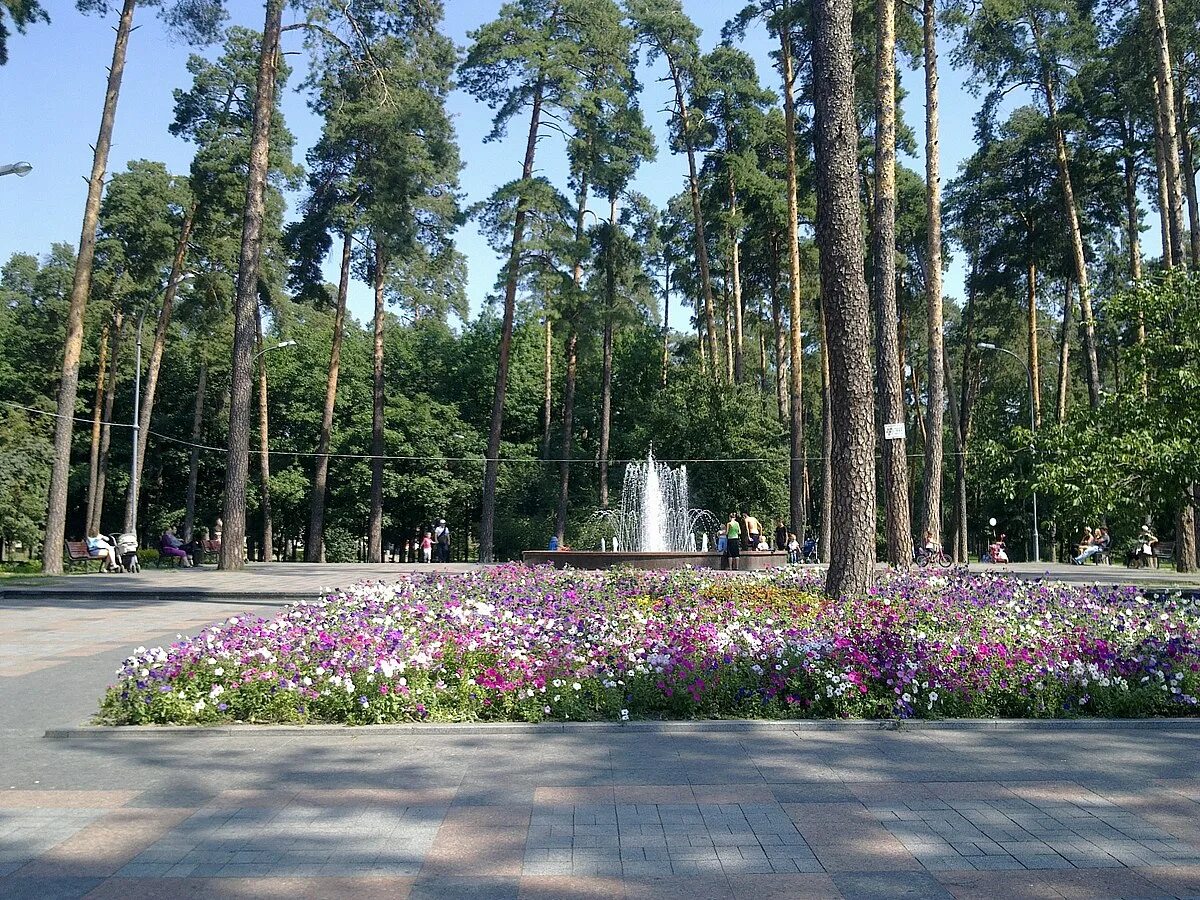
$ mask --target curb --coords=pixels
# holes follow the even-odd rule
[[[0,607],[7,601],[19,601],[36,600],[44,601],[65,600],[84,602],[91,600],[101,600],[115,596],[127,597],[134,596],[141,602],[160,602],[171,601],[225,603],[255,608],[268,604],[308,602],[321,598],[321,592],[288,592],[282,593],[240,592],[232,593],[179,590],[143,591],[114,590],[110,591],[94,590],[81,591],[62,588],[39,589],[33,588],[0,588]]]
[[[341,736],[446,735],[464,736],[514,734],[644,733],[670,735],[695,735],[715,733],[810,733],[856,731],[1071,731],[1200,729],[1200,718],[1157,718],[1153,719],[978,719],[936,720],[748,720],[525,723],[468,723],[369,725],[259,725],[181,726],[159,725],[111,727],[93,726],[49,728],[43,737],[52,740],[87,740],[120,741],[164,737],[226,737],[267,734],[280,737],[337,735]]]

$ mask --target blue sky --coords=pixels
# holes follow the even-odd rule
[[[53,21],[10,40],[10,63],[0,71],[0,164],[25,159],[36,167],[26,178],[0,178],[0,262],[15,252],[45,253],[54,241],[77,243],[91,157],[91,143],[95,140],[111,48],[113,21],[79,14],[67,0],[45,2]],[[166,131],[173,116],[172,90],[191,83],[184,65],[192,49],[170,37],[151,9],[143,9],[131,39],[110,159],[110,170],[121,170],[131,158],[163,160],[172,171],[187,172],[192,148]],[[462,186],[468,203],[484,198],[498,185],[519,175],[523,147],[520,125],[505,141],[487,144],[482,141],[491,126],[491,111],[458,90],[450,100],[464,163]],[[661,109],[668,98],[655,69],[639,73],[645,89],[641,104],[659,139],[659,159],[642,168],[633,187],[660,205],[685,186],[686,160],[667,152]],[[941,62],[942,168],[945,180],[953,176],[961,160],[972,151],[972,118],[980,103],[965,90],[963,74],[951,69],[944,49]],[[494,284],[500,262],[470,224],[457,240],[469,263],[468,295],[474,313]],[[292,55],[293,79],[284,100],[284,113],[297,139],[296,155],[299,162],[319,134],[320,124],[295,88],[303,79],[304,57]],[[502,0],[447,0],[445,28],[458,45],[466,47],[469,31],[496,15]],[[721,25],[741,7],[741,0],[684,0],[685,9],[703,31],[701,42],[705,51],[719,42]],[[560,138],[547,136],[539,149],[540,173],[566,187],[565,161]],[[923,92],[921,71],[903,70],[908,94],[903,111],[909,123],[922,134]],[[767,54],[771,48],[763,29],[750,33],[743,47],[757,59],[761,81],[774,88],[778,78]],[[261,29],[261,3],[235,2],[237,23]],[[368,288],[356,284],[351,295],[351,312],[361,320],[371,315]],[[950,298],[962,296],[962,266],[956,259],[946,279],[945,291]],[[285,34],[286,50],[300,52],[298,33]],[[922,156],[901,161],[923,172]],[[672,322],[686,322],[679,307],[672,310]]]

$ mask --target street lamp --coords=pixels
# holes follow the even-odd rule
[[[1015,353],[990,342],[977,342],[977,348],[1003,353],[1014,358],[1025,368],[1029,393],[1030,416],[1031,422],[1031,433],[1036,435],[1036,418],[1033,374],[1027,362]],[[1037,500],[1037,492],[1033,489],[1032,496],[1033,540],[1033,553],[1036,561],[1040,563],[1040,543],[1038,527]]]
[[[30,173],[34,167],[29,163],[24,161],[11,164],[0,165],[0,176],[12,174],[22,177]]]
[[[264,354],[272,351],[294,346],[298,343],[294,340],[288,339],[272,346],[262,348],[252,357],[251,364],[255,362]]]
[[[136,336],[135,373],[135,386],[133,402],[131,472],[130,491],[133,498],[128,531],[137,534],[137,522],[139,490],[139,471],[140,407],[142,339],[142,330],[147,307],[143,306],[139,314]],[[164,292],[172,286],[178,286],[194,279],[194,273],[184,273],[172,282],[168,281],[163,287]]]

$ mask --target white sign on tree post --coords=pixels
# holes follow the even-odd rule
[[[896,440],[905,438],[905,423],[901,422],[897,423],[884,423],[884,440]]]

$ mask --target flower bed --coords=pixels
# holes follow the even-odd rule
[[[815,573],[795,570],[737,577],[713,573],[591,573],[510,566],[464,575],[431,574],[394,584],[366,582],[267,618],[233,617],[165,648],[137,648],[102,701],[99,721],[110,724],[252,722],[338,722],[620,720],[646,718],[1021,717],[1195,715],[1200,688],[1200,605],[1181,600],[1149,601],[1135,589],[1030,583],[994,576],[887,575],[865,598],[825,601]]]

